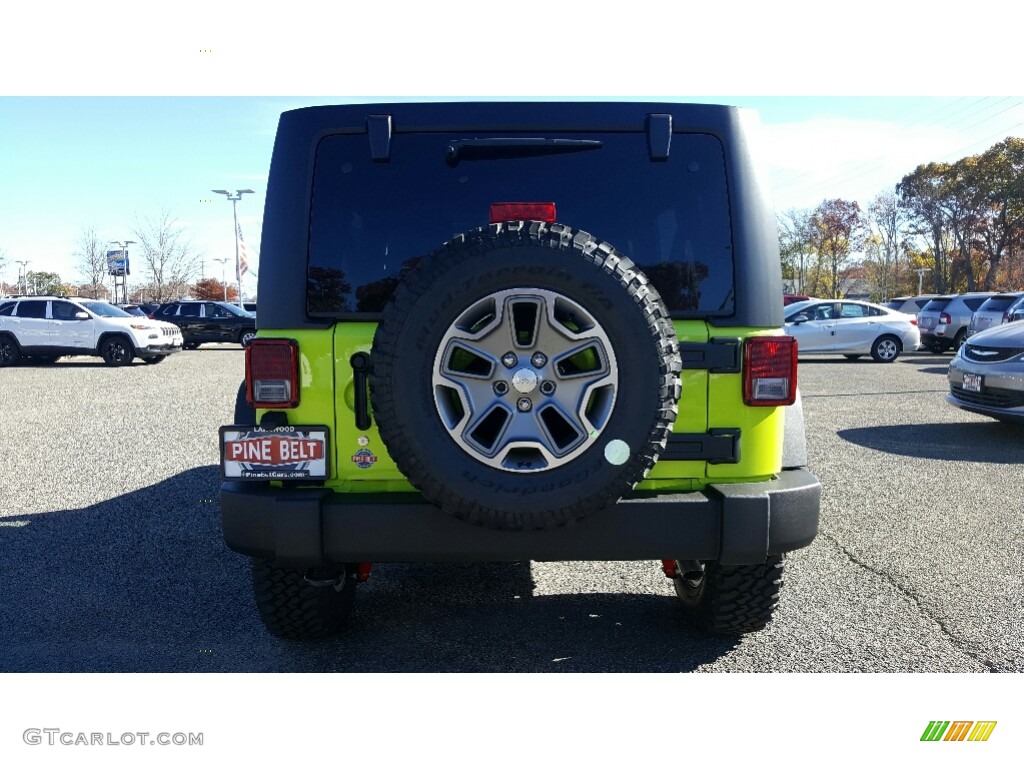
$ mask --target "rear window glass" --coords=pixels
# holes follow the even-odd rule
[[[922,312],[939,311],[943,310],[950,302],[952,298],[943,298],[939,299],[932,299],[922,308]]]
[[[903,306],[904,302],[899,300],[894,301],[889,301],[884,304],[885,307],[892,310],[899,310]]]
[[[964,299],[964,303],[972,312],[977,311],[980,307],[986,300],[984,297],[978,298]]]
[[[25,318],[46,318],[46,311],[47,301],[21,301],[17,308],[17,316]]]
[[[1001,296],[997,297],[992,297],[986,300],[979,308],[980,311],[984,311],[1003,312],[1016,302],[1017,297],[1013,296]]]
[[[451,139],[484,137],[488,134],[424,133],[394,135],[389,162],[372,162],[367,135],[329,135],[318,144],[314,177],[307,279],[307,311],[313,315],[381,312],[404,270],[457,234],[488,225],[491,202],[555,202],[557,222],[586,231],[607,242],[638,264],[652,281],[675,316],[733,313],[733,269],[727,191],[722,144],[714,137],[697,134],[674,134],[668,161],[651,162],[645,133],[573,133],[536,131],[528,135],[601,141],[599,149],[523,157],[493,156],[463,160],[452,166],[444,161]]]

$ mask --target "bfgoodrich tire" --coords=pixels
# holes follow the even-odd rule
[[[354,572],[341,565],[332,573],[314,574],[334,583],[324,586],[312,586],[306,580],[306,571],[281,567],[271,562],[253,559],[251,563],[253,591],[260,617],[267,630],[276,637],[295,640],[321,640],[340,633],[353,610],[357,580]]]
[[[371,401],[382,440],[401,471],[427,498],[451,515],[474,524],[501,530],[532,530],[559,527],[614,504],[640,481],[655,463],[676,418],[681,363],[674,331],[662,300],[639,269],[610,245],[587,233],[556,224],[510,221],[460,235],[423,259],[405,277],[385,309],[374,339],[371,357]]]
[[[770,556],[762,565],[725,565],[715,562],[704,563],[702,571],[678,574],[673,580],[677,595],[687,610],[688,617],[700,630],[723,634],[741,634],[763,629],[769,622],[778,603],[783,574],[783,555]]]

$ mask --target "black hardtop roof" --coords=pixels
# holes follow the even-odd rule
[[[374,161],[389,162],[391,138],[414,132],[519,131],[647,131],[650,145],[670,152],[664,132],[670,116],[672,133],[689,132],[716,136],[722,144],[731,216],[735,311],[730,317],[708,317],[712,324],[754,327],[781,327],[783,317],[782,304],[765,298],[782,294],[777,228],[765,164],[756,148],[759,119],[755,110],[724,105],[634,101],[438,101],[315,106],[286,111],[280,117],[270,168],[261,241],[260,294],[275,297],[260,316],[263,328],[328,327],[330,321],[305,316],[306,275],[303,263],[295,255],[308,253],[309,215],[317,145],[330,134],[366,134]]]
[[[394,132],[418,130],[443,130],[457,127],[478,129],[499,128],[520,130],[538,128],[627,130],[643,128],[647,114],[668,114],[672,116],[675,130],[684,129],[719,131],[725,129],[740,114],[757,114],[753,110],[724,105],[660,102],[604,101],[455,101],[451,102],[389,102],[305,107],[282,113],[282,121],[315,122],[325,127],[364,129],[367,115],[391,115]]]

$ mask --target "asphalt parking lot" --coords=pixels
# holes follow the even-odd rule
[[[106,367],[95,358],[68,359],[50,366],[0,370],[0,432],[5,436],[0,481],[0,671],[252,671],[853,672],[1024,672],[1024,537],[1022,533],[1024,430],[954,409],[944,402],[949,355],[910,354],[889,365],[824,357],[802,360],[800,375],[808,430],[810,466],[823,482],[821,534],[811,546],[789,557],[780,611],[768,630],[736,640],[698,636],[682,622],[672,588],[656,563],[527,563],[476,565],[380,565],[359,591],[356,613],[345,637],[322,644],[289,643],[268,637],[255,615],[245,559],[225,549],[219,531],[217,427],[229,421],[244,358],[237,344],[180,353],[158,366]]]

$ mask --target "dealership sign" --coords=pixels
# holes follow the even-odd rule
[[[109,250],[106,254],[109,275],[121,276],[130,275],[129,262],[126,250]]]

